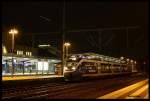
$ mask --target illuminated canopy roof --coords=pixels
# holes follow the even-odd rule
[[[118,63],[126,63],[126,61],[124,60],[119,59],[121,58],[109,57],[111,56],[102,55],[94,53],[84,53],[82,54],[72,54],[71,53],[70,58],[78,58],[91,59],[97,59],[103,61],[113,62]]]

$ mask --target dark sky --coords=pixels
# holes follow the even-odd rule
[[[123,27],[132,26],[139,26],[139,29],[133,29],[129,30],[129,49],[126,49],[126,34],[125,30],[105,31],[102,32],[102,50],[98,50],[98,44],[96,44],[99,39],[98,32],[84,32],[80,33],[80,32],[67,33],[66,38],[69,41],[73,43],[72,47],[70,47],[70,51],[75,53],[82,52],[89,52],[91,51],[101,53],[101,52],[112,55],[122,55],[120,54],[126,55],[125,50],[129,51],[128,55],[130,55],[133,57],[144,57],[148,56],[148,31],[147,33],[148,27],[148,3],[146,2],[92,2],[88,1],[84,2],[77,2],[66,2],[66,29],[69,30],[91,29],[102,28]],[[22,35],[21,36],[30,34],[35,33],[43,33],[43,35],[42,34],[36,37],[36,40],[41,39],[41,43],[43,40],[47,42],[53,40],[55,46],[60,49],[61,35],[56,33],[44,35],[44,33],[60,31],[62,27],[61,23],[62,19],[62,2],[3,2],[2,17],[2,21],[3,33],[6,33],[8,29],[12,27],[12,26],[16,26],[19,30]],[[50,22],[40,17],[41,16],[46,17],[50,19]],[[96,41],[95,46],[93,41],[88,42],[92,38]],[[18,44],[22,42],[18,40]],[[26,44],[30,42],[29,40]]]

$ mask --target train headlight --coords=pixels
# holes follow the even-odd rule
[[[65,71],[69,68],[66,67],[64,67],[64,71]]]
[[[72,70],[75,70],[75,67],[72,67]]]

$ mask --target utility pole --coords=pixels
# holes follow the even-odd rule
[[[13,64],[14,66],[13,60],[14,62],[13,58],[14,52],[14,40],[15,42],[14,37],[18,32],[16,29],[11,29],[9,32],[10,35],[11,33],[12,37],[12,53],[11,51],[12,59],[12,70],[11,75],[13,78],[14,71],[14,67]]]
[[[62,17],[62,71],[61,69],[62,73],[61,72],[62,76],[64,72],[63,73],[64,68],[65,60],[64,62],[65,58],[65,49],[64,45],[65,41],[65,0],[63,2],[63,10],[62,14],[63,12]]]

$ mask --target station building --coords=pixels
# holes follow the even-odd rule
[[[60,59],[43,57],[39,57],[37,53],[38,50],[34,48],[23,46],[19,46],[15,45],[15,49],[12,57],[11,48],[7,47],[3,44],[2,45],[2,76],[11,75],[39,75],[37,74],[41,75],[41,74],[45,75],[56,74],[57,68],[54,66],[61,61]]]

